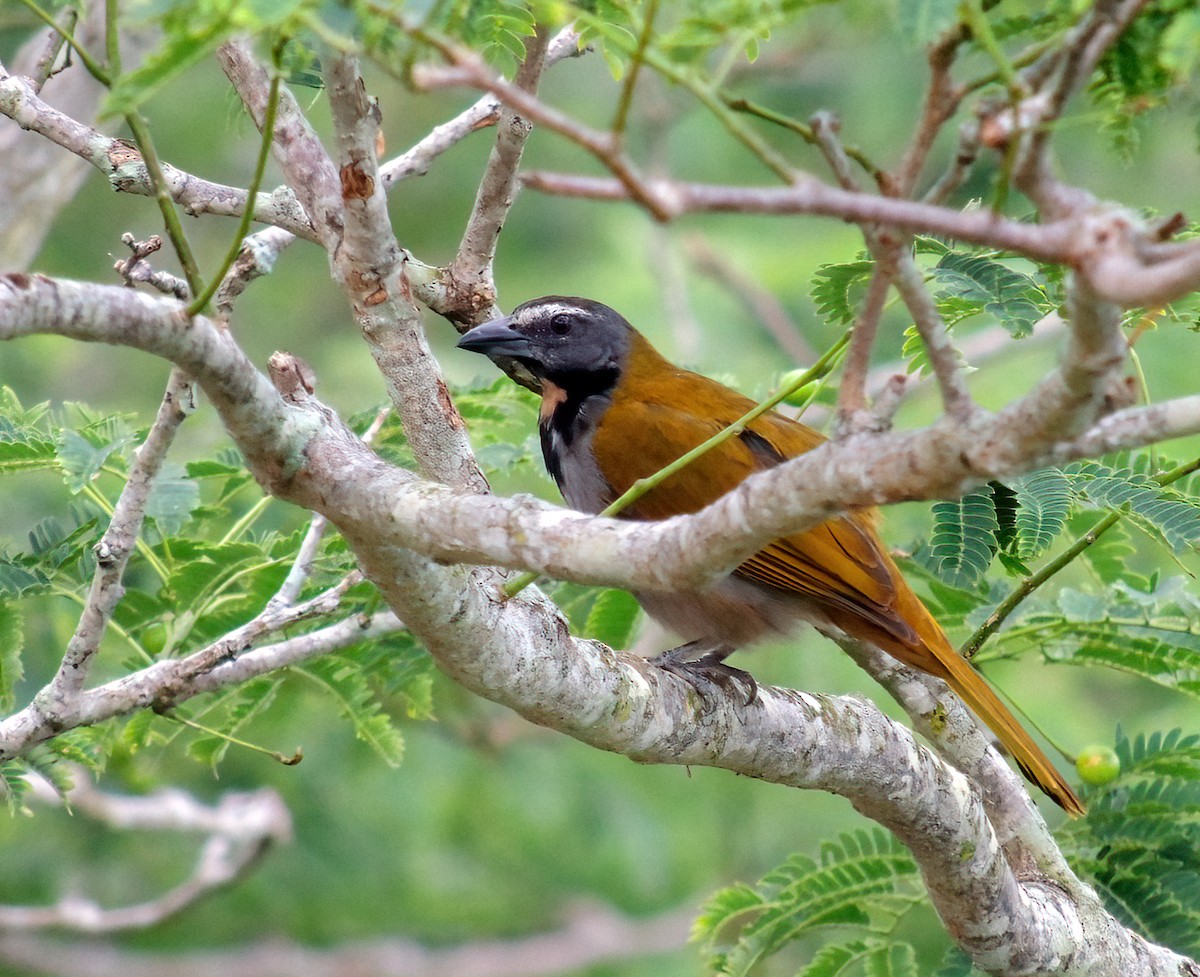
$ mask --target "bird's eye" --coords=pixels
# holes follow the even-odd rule
[[[552,316],[549,323],[551,331],[555,334],[560,336],[568,334],[571,330],[572,326],[572,317],[565,313],[559,313]]]

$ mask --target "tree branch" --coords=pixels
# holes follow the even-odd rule
[[[493,275],[493,263],[497,241],[514,199],[518,184],[517,175],[525,144],[532,126],[507,106],[501,113],[495,141],[480,183],[470,218],[454,259],[446,271],[447,289],[461,296],[451,304],[472,309],[476,313],[458,324],[463,329],[495,317],[499,312]],[[544,28],[539,28],[525,43],[525,57],[517,72],[513,85],[522,90],[535,93],[544,67],[549,37]]]
[[[51,718],[70,711],[88,678],[91,665],[114,609],[124,594],[122,577],[141,531],[146,504],[167,452],[182,422],[195,409],[191,379],[176,367],[172,372],[156,417],[145,440],[137,451],[125,485],[115,506],[108,527],[95,548],[96,568],[84,609],[55,676],[36,698],[37,708]]]
[[[156,192],[140,153],[129,141],[107,136],[65,115],[41,100],[29,79],[8,74],[0,67],[0,111],[23,128],[37,133],[90,163],[104,174],[115,190],[152,197]],[[247,195],[245,190],[207,181],[163,163],[163,170],[171,197],[191,215],[211,214],[239,217],[245,210]],[[304,210],[289,188],[281,187],[270,193],[257,194],[253,219],[283,228],[300,237],[312,240],[317,236]]]
[[[257,377],[228,337],[200,316],[186,323],[171,300],[47,279],[0,278],[0,338],[47,331],[82,339],[122,342],[181,360],[205,387],[253,468],[277,494],[324,512],[337,523],[365,571],[441,666],[466,687],[595,746],[645,761],[713,765],[780,783],[835,791],[894,832],[915,852],[936,904],[978,962],[989,969],[1048,969],[1068,951],[1093,974],[1164,973],[1183,959],[1145,945],[1112,920],[1069,879],[1048,884],[1015,876],[984,810],[961,775],[933,757],[872,706],[858,701],[763,688],[754,704],[699,700],[689,685],[644,660],[571,638],[558,611],[536,593],[502,601],[496,571],[438,566],[414,548],[455,559],[538,554],[557,566],[594,562],[578,555],[599,541],[612,581],[657,578],[659,585],[680,586],[660,569],[681,566],[688,551],[725,567],[730,530],[746,536],[741,549],[796,529],[798,512],[810,524],[852,505],[897,492],[906,498],[980,476],[980,464],[1035,467],[1070,449],[1070,442],[1025,440],[1026,429],[988,417],[888,437],[861,435],[820,449],[755,478],[701,514],[657,524],[628,525],[512,500],[460,494],[385,466],[312,400],[289,407]],[[170,681],[201,690],[193,661],[166,661],[85,694],[73,722],[86,723],[161,700]],[[1019,401],[1016,418],[1063,401],[1068,415],[1089,401],[1082,390],[1064,398],[1062,377]],[[27,708],[0,728],[16,750],[54,734]],[[1108,327],[1083,324],[1081,347],[1103,350]],[[208,673],[214,683],[251,666],[251,652]],[[325,629],[343,641],[356,621]],[[993,922],[1004,917],[1008,935],[998,943]],[[264,414],[280,432],[261,430]]]
[[[290,192],[294,193],[310,222],[312,238],[327,247],[340,237],[343,222],[342,203],[337,171],[317,136],[289,90],[284,87],[280,92],[272,149],[274,157],[284,172]],[[217,52],[217,60],[255,123],[262,130],[271,86],[266,71],[254,56],[247,40],[233,40],[222,45]]]
[[[67,797],[72,809],[119,830],[152,830],[208,834],[189,879],[153,900],[118,908],[104,908],[90,899],[76,895],[65,896],[52,906],[0,906],[0,930],[68,929],[87,933],[108,933],[149,927],[180,913],[211,892],[231,884],[252,868],[273,844],[291,841],[291,820],[287,808],[274,790],[263,789],[250,793],[226,793],[215,807],[206,807],[181,790],[167,790],[144,796],[120,796],[102,793],[90,785],[86,775],[81,775]],[[48,788],[42,792],[46,798],[61,802]]]
[[[648,180],[644,191],[654,195],[670,220],[694,213],[808,214],[889,225],[906,232],[940,234],[961,241],[1003,249],[1037,260],[1064,264],[1080,273],[1099,298],[1125,306],[1164,304],[1200,288],[1200,246],[1193,241],[1146,247],[1154,241],[1147,229],[1131,215],[1117,207],[1101,208],[1036,225],[1014,222],[985,210],[959,211],[927,203],[845,191],[809,178],[791,187],[740,187],[661,180]],[[524,185],[551,194],[606,201],[637,201],[620,180],[540,172],[525,173]]]
[[[942,420],[922,430],[884,435],[866,433],[824,446],[752,478],[703,512],[658,523],[630,523],[564,511],[533,500],[466,495],[386,466],[317,402],[287,405],[245,358],[232,339],[201,317],[184,324],[175,302],[116,289],[24,276],[0,278],[0,339],[46,331],[88,341],[118,342],[171,358],[193,372],[205,388],[258,478],[271,491],[328,515],[343,528],[358,520],[380,541],[418,549],[438,559],[527,568],[563,578],[649,589],[695,588],[717,579],[769,540],[795,532],[852,508],[920,498],[957,497],[973,485],[1081,456],[1102,437],[1107,448],[1143,445],[1149,431],[1162,438],[1200,430],[1197,398],[1183,398],[1153,407],[1129,409],[1100,423],[1111,402],[1110,375],[1121,363],[1105,346],[1108,327],[1093,330],[1099,337],[1082,344],[1097,351],[1085,368],[1068,364],[998,414],[981,413],[964,424]],[[1079,303],[1081,322],[1089,303]]]
[[[691,907],[644,919],[626,917],[608,906],[589,904],[567,905],[562,926],[549,932],[504,940],[481,941],[461,946],[428,947],[410,940],[388,937],[328,947],[311,947],[267,939],[225,952],[165,953],[120,950],[109,945],[51,943],[32,936],[0,934],[0,960],[41,973],[66,977],[210,977],[218,973],[225,977],[422,977],[553,977],[614,961],[671,951],[685,943],[693,911]]]

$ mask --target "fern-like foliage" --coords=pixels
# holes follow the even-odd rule
[[[920,557],[927,567],[942,580],[954,587],[969,589],[976,586],[988,569],[998,548],[997,538],[1000,529],[993,489],[985,484],[952,502],[939,502],[933,506],[934,526],[929,548]]]
[[[875,264],[871,259],[822,266],[815,273],[811,289],[811,296],[815,304],[818,315],[827,322],[848,325],[854,321],[862,291],[871,275]]]
[[[1053,602],[1031,599],[1011,620],[1011,628],[992,639],[999,653],[1033,647],[1050,662],[1105,667],[1132,674],[1193,696],[1200,696],[1200,607],[1187,589],[1191,579],[1177,576],[1153,581],[1151,590],[1141,591],[1120,580],[1107,590],[1080,590],[1064,587]]]
[[[1070,481],[1061,470],[1051,468],[1032,472],[1014,482],[1016,509],[1015,523],[1017,555],[1024,561],[1030,561],[1042,555],[1063,530],[1073,505]]]
[[[1200,506],[1195,501],[1157,483],[1153,478],[1130,467],[1114,468],[1095,462],[1084,462],[1068,466],[1064,472],[1078,495],[1104,507],[1129,514],[1138,524],[1165,539],[1178,553],[1200,541]]]
[[[946,253],[932,270],[933,277],[938,286],[939,310],[949,326],[977,315],[985,315],[997,322],[1015,338],[1023,338],[1031,333],[1035,322],[1053,310],[1055,304],[1043,285],[1026,272],[1016,270],[990,254],[955,251]]]
[[[1200,954],[1200,736],[1175,730],[1128,738],[1118,728],[1114,748],[1122,766],[1118,778],[1088,792],[1089,816],[1063,828],[1063,846],[1074,867],[1096,887],[1110,912],[1148,938],[1188,955]]]
[[[748,975],[758,963],[801,935],[823,927],[854,927],[870,934],[887,933],[901,915],[922,899],[916,866],[909,852],[887,833],[877,830],[846,833],[822,845],[819,858],[796,854],[753,885],[740,884],[719,891],[709,900],[695,924],[694,937],[704,941],[710,949],[710,968],[723,975]],[[852,963],[875,959],[880,965],[896,963],[896,974],[905,974],[906,951],[875,940],[830,949],[810,962],[813,974],[841,974]]]

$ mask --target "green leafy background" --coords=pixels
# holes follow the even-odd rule
[[[969,974],[969,964],[947,944],[904,851],[835,798],[754,783],[711,770],[642,767],[533,727],[453,686],[408,636],[355,648],[179,707],[180,716],[305,760],[289,768],[153,712],[70,733],[0,771],[10,818],[0,819],[0,902],[41,904],[78,889],[111,906],[152,897],[187,875],[194,845],[118,834],[31,802],[22,774],[31,767],[65,788],[71,761],[94,769],[106,788],[136,792],[177,784],[204,798],[267,784],[280,791],[294,815],[296,837],[243,882],[154,929],[120,938],[127,949],[204,949],[275,937],[323,945],[393,933],[441,946],[553,929],[567,904],[598,899],[638,918],[694,906],[696,944],[646,959],[595,964],[592,974]],[[1091,816],[1060,829],[1066,851],[1118,916],[1151,938],[1200,953],[1198,704],[1200,686],[1200,595],[1196,583],[1196,477],[1162,478],[1200,453],[1196,440],[983,485],[961,500],[897,507],[887,514],[887,538],[955,641],[966,642],[1014,589],[1107,523],[1092,543],[1018,608],[975,660],[1067,754],[1107,743],[1122,761],[1117,779],[1087,791]],[[792,367],[740,297],[679,259],[695,329],[674,328],[664,298],[665,256],[682,256],[688,235],[705,234],[724,260],[777,295],[813,348],[827,348],[851,321],[872,267],[856,230],[833,221],[702,218],[661,230],[630,209],[525,193],[508,219],[496,263],[503,305],[550,292],[591,295],[619,308],[670,356],[763,397]],[[92,551],[165,382],[166,368],[138,353],[37,338],[5,346],[0,372],[0,707],[20,706],[53,673],[92,570]],[[786,49],[787,64],[730,76],[738,94],[802,117],[820,107],[839,112],[845,139],[890,166],[909,132],[922,86],[920,47],[957,15],[952,2],[807,4],[687,3],[662,13],[651,54],[674,81],[653,92],[674,114],[668,127],[634,118],[627,138],[635,157],[655,153],[685,178],[743,183],[770,179],[685,92],[697,72]],[[165,471],[102,658],[99,680],[202,645],[252,616],[279,585],[305,527],[302,512],[265,501],[203,405]],[[106,109],[144,111],[167,160],[216,180],[245,184],[257,140],[207,55],[235,30],[289,31],[313,16],[332,34],[357,32],[382,67],[369,69],[391,153],[468,104],[462,91],[415,98],[404,86],[406,66],[421,53],[380,19],[340,4],[212,1],[142,7],[167,27],[166,43],[117,83]],[[1177,83],[1198,63],[1194,8],[1164,1],[1114,51],[1058,135],[1063,172],[1099,194],[1159,214],[1194,211],[1195,102]],[[972,366],[971,390],[989,408],[1028,388],[1054,356],[1033,325],[1063,306],[1061,272],[1009,255],[918,237],[913,248],[942,314],[962,340],[997,325],[1008,338],[1000,354]],[[298,245],[240,300],[233,328],[256,362],[285,347],[313,363],[322,397],[364,429],[386,395],[317,249]],[[428,326],[495,489],[555,497],[538,459],[535,400],[453,346],[453,330],[431,317]],[[57,219],[36,266],[47,273],[108,282],[122,231],[143,238],[161,229],[151,201],[116,195],[95,175]],[[482,133],[394,191],[391,207],[403,244],[426,261],[444,261],[454,252],[491,140]],[[605,126],[640,32],[642,8],[602,1],[578,13],[598,55],[555,67],[546,81],[556,103]],[[1185,300],[1145,325],[1135,310],[1127,323],[1151,397],[1195,391],[1196,304]],[[832,692],[861,692],[897,712],[831,645],[809,635],[737,659],[762,681]],[[500,68],[512,67],[532,19],[519,3],[461,1],[428,5],[433,27],[471,42]],[[648,636],[628,594],[547,583],[577,632],[623,647]],[[1074,7],[1007,3],[993,28],[1006,45],[1053,33]],[[912,373],[928,371],[909,319],[889,308],[878,357]],[[323,132],[329,129],[309,47],[291,44],[285,59],[293,89]],[[579,152],[537,132],[526,153],[532,168],[576,169]],[[186,224],[207,269],[226,248],[232,225],[211,219]],[[986,158],[952,202],[967,207],[994,199],[996,163]],[[335,581],[351,562],[334,534],[321,550],[311,591]],[[926,423],[937,409],[928,387],[903,405],[901,425]],[[763,130],[788,157],[819,172],[816,156],[784,131]],[[393,421],[382,431],[379,452],[401,465],[412,459]],[[0,56],[8,57],[32,23],[4,12]],[[352,591],[356,609],[379,606],[372,587]]]

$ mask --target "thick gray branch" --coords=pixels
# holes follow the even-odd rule
[[[955,497],[978,483],[1081,456],[1101,439],[1107,449],[1200,431],[1200,398],[1190,397],[1101,417],[1112,365],[1101,340],[1092,367],[1057,371],[998,415],[981,413],[962,425],[943,420],[922,430],[885,435],[866,433],[824,446],[751,479],[703,512],[658,523],[631,523],[573,513],[527,498],[504,499],[466,494],[388,467],[314,401],[303,407],[288,405],[244,357],[232,338],[199,316],[188,324],[175,302],[125,290],[24,276],[0,279],[0,339],[46,331],[83,340],[122,343],[170,358],[190,369],[205,388],[258,477],[270,490],[324,513],[344,528],[356,522],[370,528],[380,542],[410,547],[440,560],[529,568],[567,579],[653,589],[699,586],[716,579],[766,542],[853,508],[919,498]],[[1079,376],[1091,376],[1091,384],[1075,390]]]
[[[728,535],[750,546],[855,503],[952,489],[996,466],[1036,465],[1070,450],[1071,443],[1022,442],[1023,431],[1005,432],[996,418],[889,437],[863,435],[821,449],[752,481],[701,514],[660,524],[628,525],[519,501],[465,495],[388,468],[314,401],[291,408],[254,372],[228,337],[202,318],[184,320],[175,302],[120,290],[11,275],[0,281],[0,338],[49,331],[74,338],[125,343],[177,359],[197,376],[259,476],[279,495],[328,514],[354,548],[364,571],[445,670],[467,687],[592,745],[644,761],[714,765],[775,782],[838,792],[912,846],[937,905],[980,965],[998,971],[1113,974],[1178,972],[1182,959],[1144,943],[1106,916],[1086,889],[1056,869],[1052,883],[1016,872],[970,784],[866,702],[767,689],[750,705],[699,699],[689,685],[643,660],[572,638],[556,610],[536,594],[504,602],[495,570],[440,566],[414,551],[418,547],[448,558],[536,555],[559,566],[624,581],[656,577],[656,565],[679,570],[681,553],[729,553]],[[86,723],[161,700],[173,677],[185,691],[200,687],[186,660],[168,661],[84,694],[74,723]],[[54,734],[26,710],[0,728],[8,743],[25,744]],[[1064,393],[1062,379],[1050,392],[1074,411],[1088,398]],[[203,673],[220,682],[218,668],[246,668],[253,652]],[[1045,392],[1037,390],[1020,407],[1032,411]],[[281,430],[264,430],[264,417]]]

